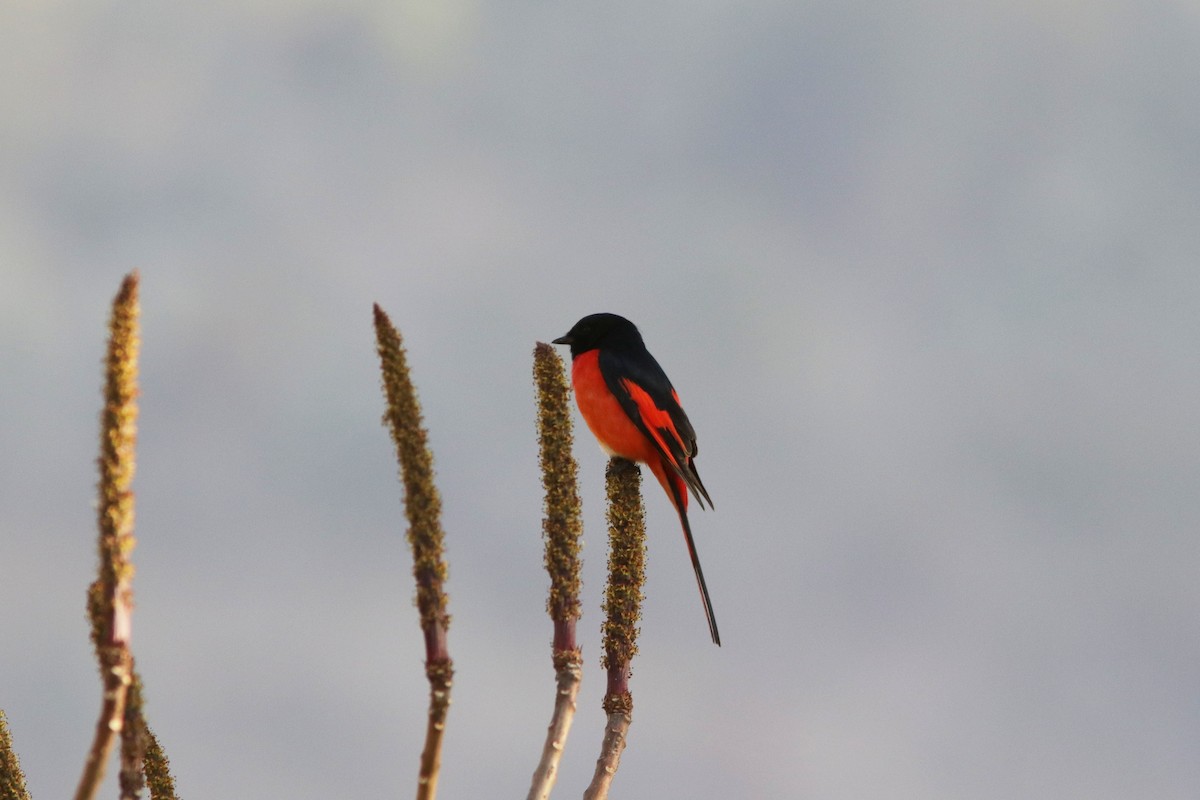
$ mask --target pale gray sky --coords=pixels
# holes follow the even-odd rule
[[[630,742],[613,790],[626,797],[948,800],[1195,798],[1200,734],[1200,404],[1200,9],[1192,2],[771,2],[572,5],[459,0],[336,3],[312,1],[189,4],[37,2],[0,9],[0,474],[5,512],[0,545],[0,694],[35,798],[65,797],[76,783],[100,699],[82,608],[94,565],[94,469],[105,314],[124,272],[141,269],[144,315],[135,638],[152,724],[166,743],[183,797],[386,797],[413,791],[427,699],[394,461],[384,427],[369,309],[379,301],[405,334],[435,453],[451,562],[451,648],[458,670],[441,787],[445,797],[521,796],[527,789],[553,702],[530,370],[531,349],[595,310],[630,316],[673,379],[700,436],[699,467],[717,507],[692,519],[725,646],[711,646],[677,525],[664,497],[649,492],[649,582]],[[579,796],[601,739],[600,600],[604,569],[602,455],[579,426],[586,521],[585,684],[557,792]]]

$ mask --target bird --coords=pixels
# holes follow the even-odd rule
[[[687,514],[689,490],[700,507],[714,508],[693,461],[698,452],[695,432],[666,373],[647,349],[638,328],[626,318],[613,313],[597,313],[583,317],[565,334],[552,343],[570,346],[572,382],[576,403],[584,420],[607,454],[646,464],[661,485],[679,515],[713,643],[720,646],[718,628]]]

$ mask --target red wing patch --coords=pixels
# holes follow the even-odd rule
[[[679,402],[678,395],[654,360],[645,353],[648,365],[635,358],[596,350],[582,353],[574,359],[572,375],[577,403],[586,422],[607,453],[654,466],[659,462],[663,468],[660,481],[681,512],[687,507],[688,489],[702,504],[712,504],[696,470],[692,459],[696,452],[695,434]]]
[[[679,435],[669,412],[657,406],[650,395],[640,386],[627,378],[622,378],[621,384],[637,407],[647,431],[653,440],[662,456],[677,469],[681,469],[681,455],[686,458],[687,448]],[[678,398],[672,390],[672,396]]]

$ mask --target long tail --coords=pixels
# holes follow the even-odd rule
[[[719,647],[721,643],[714,612],[688,520],[686,510],[680,508],[679,513],[688,550],[694,570],[701,596],[708,625],[713,642]]]
[[[708,625],[713,642],[719,647],[721,643],[715,616],[687,515],[688,486],[682,478],[663,464],[651,465],[652,471],[666,490],[678,513],[682,526],[688,551],[697,581]]]

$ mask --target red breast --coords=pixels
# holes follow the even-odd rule
[[[598,364],[599,350],[591,350],[575,357],[572,367],[572,380],[577,403],[584,419],[606,453],[649,464],[660,460],[656,449],[629,418],[617,399],[608,388]]]

